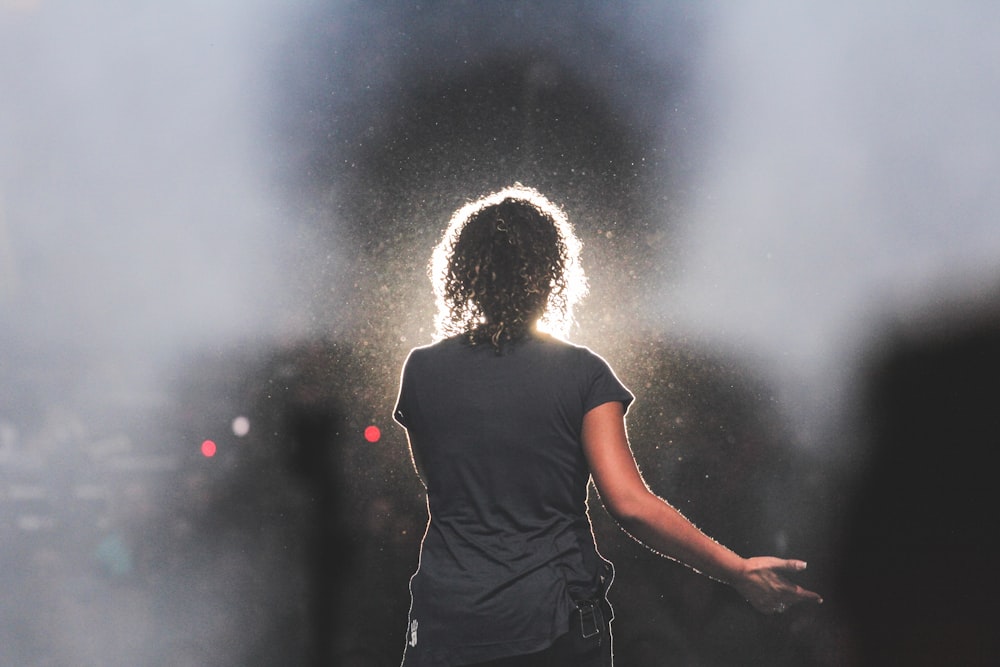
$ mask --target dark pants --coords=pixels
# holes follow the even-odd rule
[[[510,657],[483,663],[478,663],[467,667],[612,667],[612,639],[609,624],[606,619],[610,617],[610,610],[605,603],[596,605],[589,609],[578,610],[571,615],[569,632],[561,636],[548,648],[540,652],[524,655]]]

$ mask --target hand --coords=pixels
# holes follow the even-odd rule
[[[766,614],[782,613],[793,606],[803,602],[811,602],[822,603],[822,598],[818,593],[805,589],[785,578],[781,573],[800,572],[806,568],[806,563],[799,560],[791,560],[772,557],[755,557],[744,560],[744,569],[732,584],[735,589],[742,594],[755,609]]]

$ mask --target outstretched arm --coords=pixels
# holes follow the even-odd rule
[[[821,602],[820,596],[785,579],[782,572],[803,570],[805,562],[770,557],[742,558],[703,533],[671,505],[651,492],[642,478],[629,445],[625,428],[624,409],[620,402],[609,402],[593,408],[584,416],[582,436],[583,446],[595,485],[606,508],[626,532],[663,555],[675,559],[708,576],[733,586],[757,609],[765,613],[780,612],[793,605],[807,600]]]

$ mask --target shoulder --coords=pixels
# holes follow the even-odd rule
[[[585,369],[610,368],[608,362],[599,354],[588,347],[570,342],[547,334],[536,334],[535,339],[543,353],[563,360]]]
[[[468,346],[461,336],[454,336],[448,338],[436,341],[427,345],[415,347],[410,350],[406,357],[405,366],[409,367],[430,362],[432,363],[444,357],[454,353]]]
[[[537,333],[535,336],[536,340],[540,341],[543,345],[548,346],[555,350],[560,350],[567,354],[602,359],[600,355],[589,347],[568,341],[564,339],[553,336],[549,334]]]

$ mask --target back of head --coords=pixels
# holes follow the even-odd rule
[[[558,334],[565,334],[572,317],[572,306],[586,290],[586,282],[579,264],[579,243],[563,213],[535,190],[515,185],[465,206],[455,214],[432,259],[431,272],[438,298],[438,335],[466,334],[472,344],[488,342],[498,350],[506,343],[523,337],[541,319],[544,328]]]

